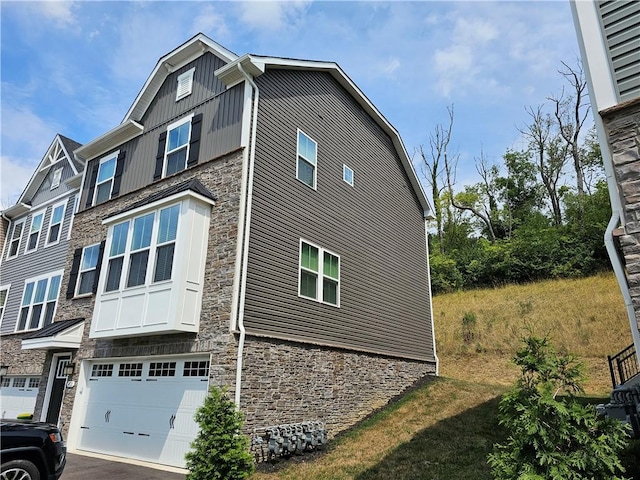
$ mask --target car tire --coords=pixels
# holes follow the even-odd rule
[[[40,473],[37,467],[32,462],[25,460],[12,460],[1,465],[0,470],[0,480],[40,480]]]

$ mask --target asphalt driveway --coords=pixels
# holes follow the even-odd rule
[[[67,457],[67,463],[63,474],[61,480],[145,480],[185,480],[185,474],[171,472],[110,460],[69,453]]]

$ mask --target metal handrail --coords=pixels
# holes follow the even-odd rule
[[[637,362],[634,344],[632,344],[614,356],[607,356],[608,360],[612,383],[614,388],[624,384],[631,379],[639,375],[640,375],[640,367]]]

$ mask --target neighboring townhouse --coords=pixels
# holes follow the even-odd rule
[[[593,0],[584,1],[572,0],[571,5],[591,102],[609,188],[612,211],[612,216],[604,238],[623,296],[630,324],[630,330],[633,343],[627,348],[610,359],[611,374],[614,387],[640,382],[640,49],[640,2],[620,0],[602,2]]]
[[[57,424],[66,381],[63,370],[70,361],[72,348],[78,348],[82,324],[55,335],[60,324],[53,324],[61,288],[74,212],[79,193],[84,165],[73,158],[72,152],[81,145],[61,135],[56,136],[16,204],[1,213],[7,223],[0,265],[0,320],[1,364],[7,372],[0,381],[0,415],[4,418],[13,418],[22,413],[33,413],[39,391],[41,396],[38,418]],[[33,339],[44,332],[52,340],[45,344]]]
[[[192,417],[211,385],[227,386],[246,419],[246,433],[271,425],[318,420],[325,423],[331,436],[357,422],[424,376],[438,373],[432,322],[426,222],[430,209],[398,133],[335,63],[246,55],[239,57],[201,33],[160,59],[120,125],[75,150],[75,157],[86,166],[69,252],[64,265],[56,320],[63,332],[84,327],[64,396],[61,421],[67,428],[68,448],[182,467],[185,454],[198,429]],[[31,340],[47,345],[58,333]],[[47,366],[53,359],[53,351],[45,350]]]

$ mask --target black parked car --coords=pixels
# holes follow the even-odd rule
[[[63,441],[61,432],[55,425],[39,422],[12,420],[2,419],[0,423],[0,456],[1,460],[0,475],[0,480],[56,480],[61,476],[66,462],[66,447]]]

